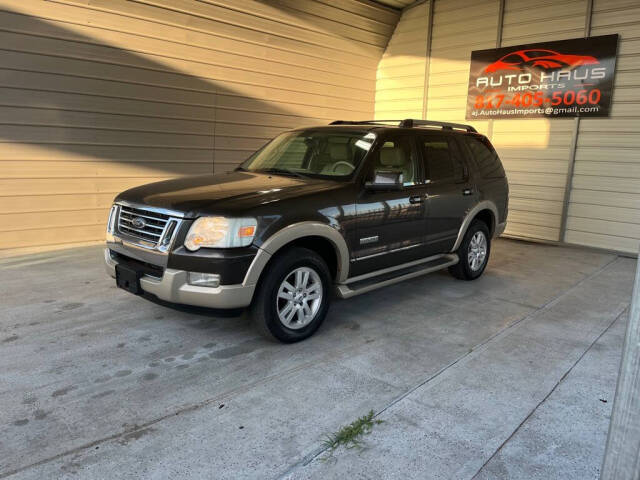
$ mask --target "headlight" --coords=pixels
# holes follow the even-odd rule
[[[191,226],[185,240],[184,244],[187,249],[191,251],[195,251],[202,247],[215,248],[225,248],[242,247],[250,245],[254,239],[257,227],[257,221],[253,218],[236,218],[232,219],[223,217],[199,217]]]

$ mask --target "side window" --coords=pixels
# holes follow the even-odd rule
[[[419,180],[419,176],[418,165],[415,151],[410,137],[389,138],[378,150],[374,155],[373,162],[373,171],[400,171],[403,175],[403,184],[406,186],[415,185]]]
[[[457,150],[452,150],[454,145],[450,144],[449,140],[446,136],[432,135],[421,138],[420,143],[426,165],[427,178],[432,182],[437,182],[450,181],[454,182],[461,181],[464,176],[464,169],[457,154]]]
[[[485,178],[505,178],[505,172],[497,154],[489,142],[481,138],[469,136],[465,136],[464,140],[469,149],[472,156],[478,166],[481,176]]]

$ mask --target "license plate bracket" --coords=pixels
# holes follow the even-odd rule
[[[142,290],[140,284],[141,273],[133,269],[123,265],[116,265],[115,269],[116,271],[116,282],[117,286],[133,294],[138,295],[142,294]]]

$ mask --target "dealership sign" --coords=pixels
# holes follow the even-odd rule
[[[572,117],[605,116],[609,115],[613,87],[618,37],[611,35],[532,44],[472,52],[467,102],[466,120],[497,118]]]

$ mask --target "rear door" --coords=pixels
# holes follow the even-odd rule
[[[468,166],[460,151],[458,144],[450,134],[433,132],[423,134],[418,138],[419,148],[423,159],[426,178],[428,197],[426,244],[427,253],[431,255],[450,251],[454,244],[463,221],[467,213],[477,201],[478,193],[471,180]]]

